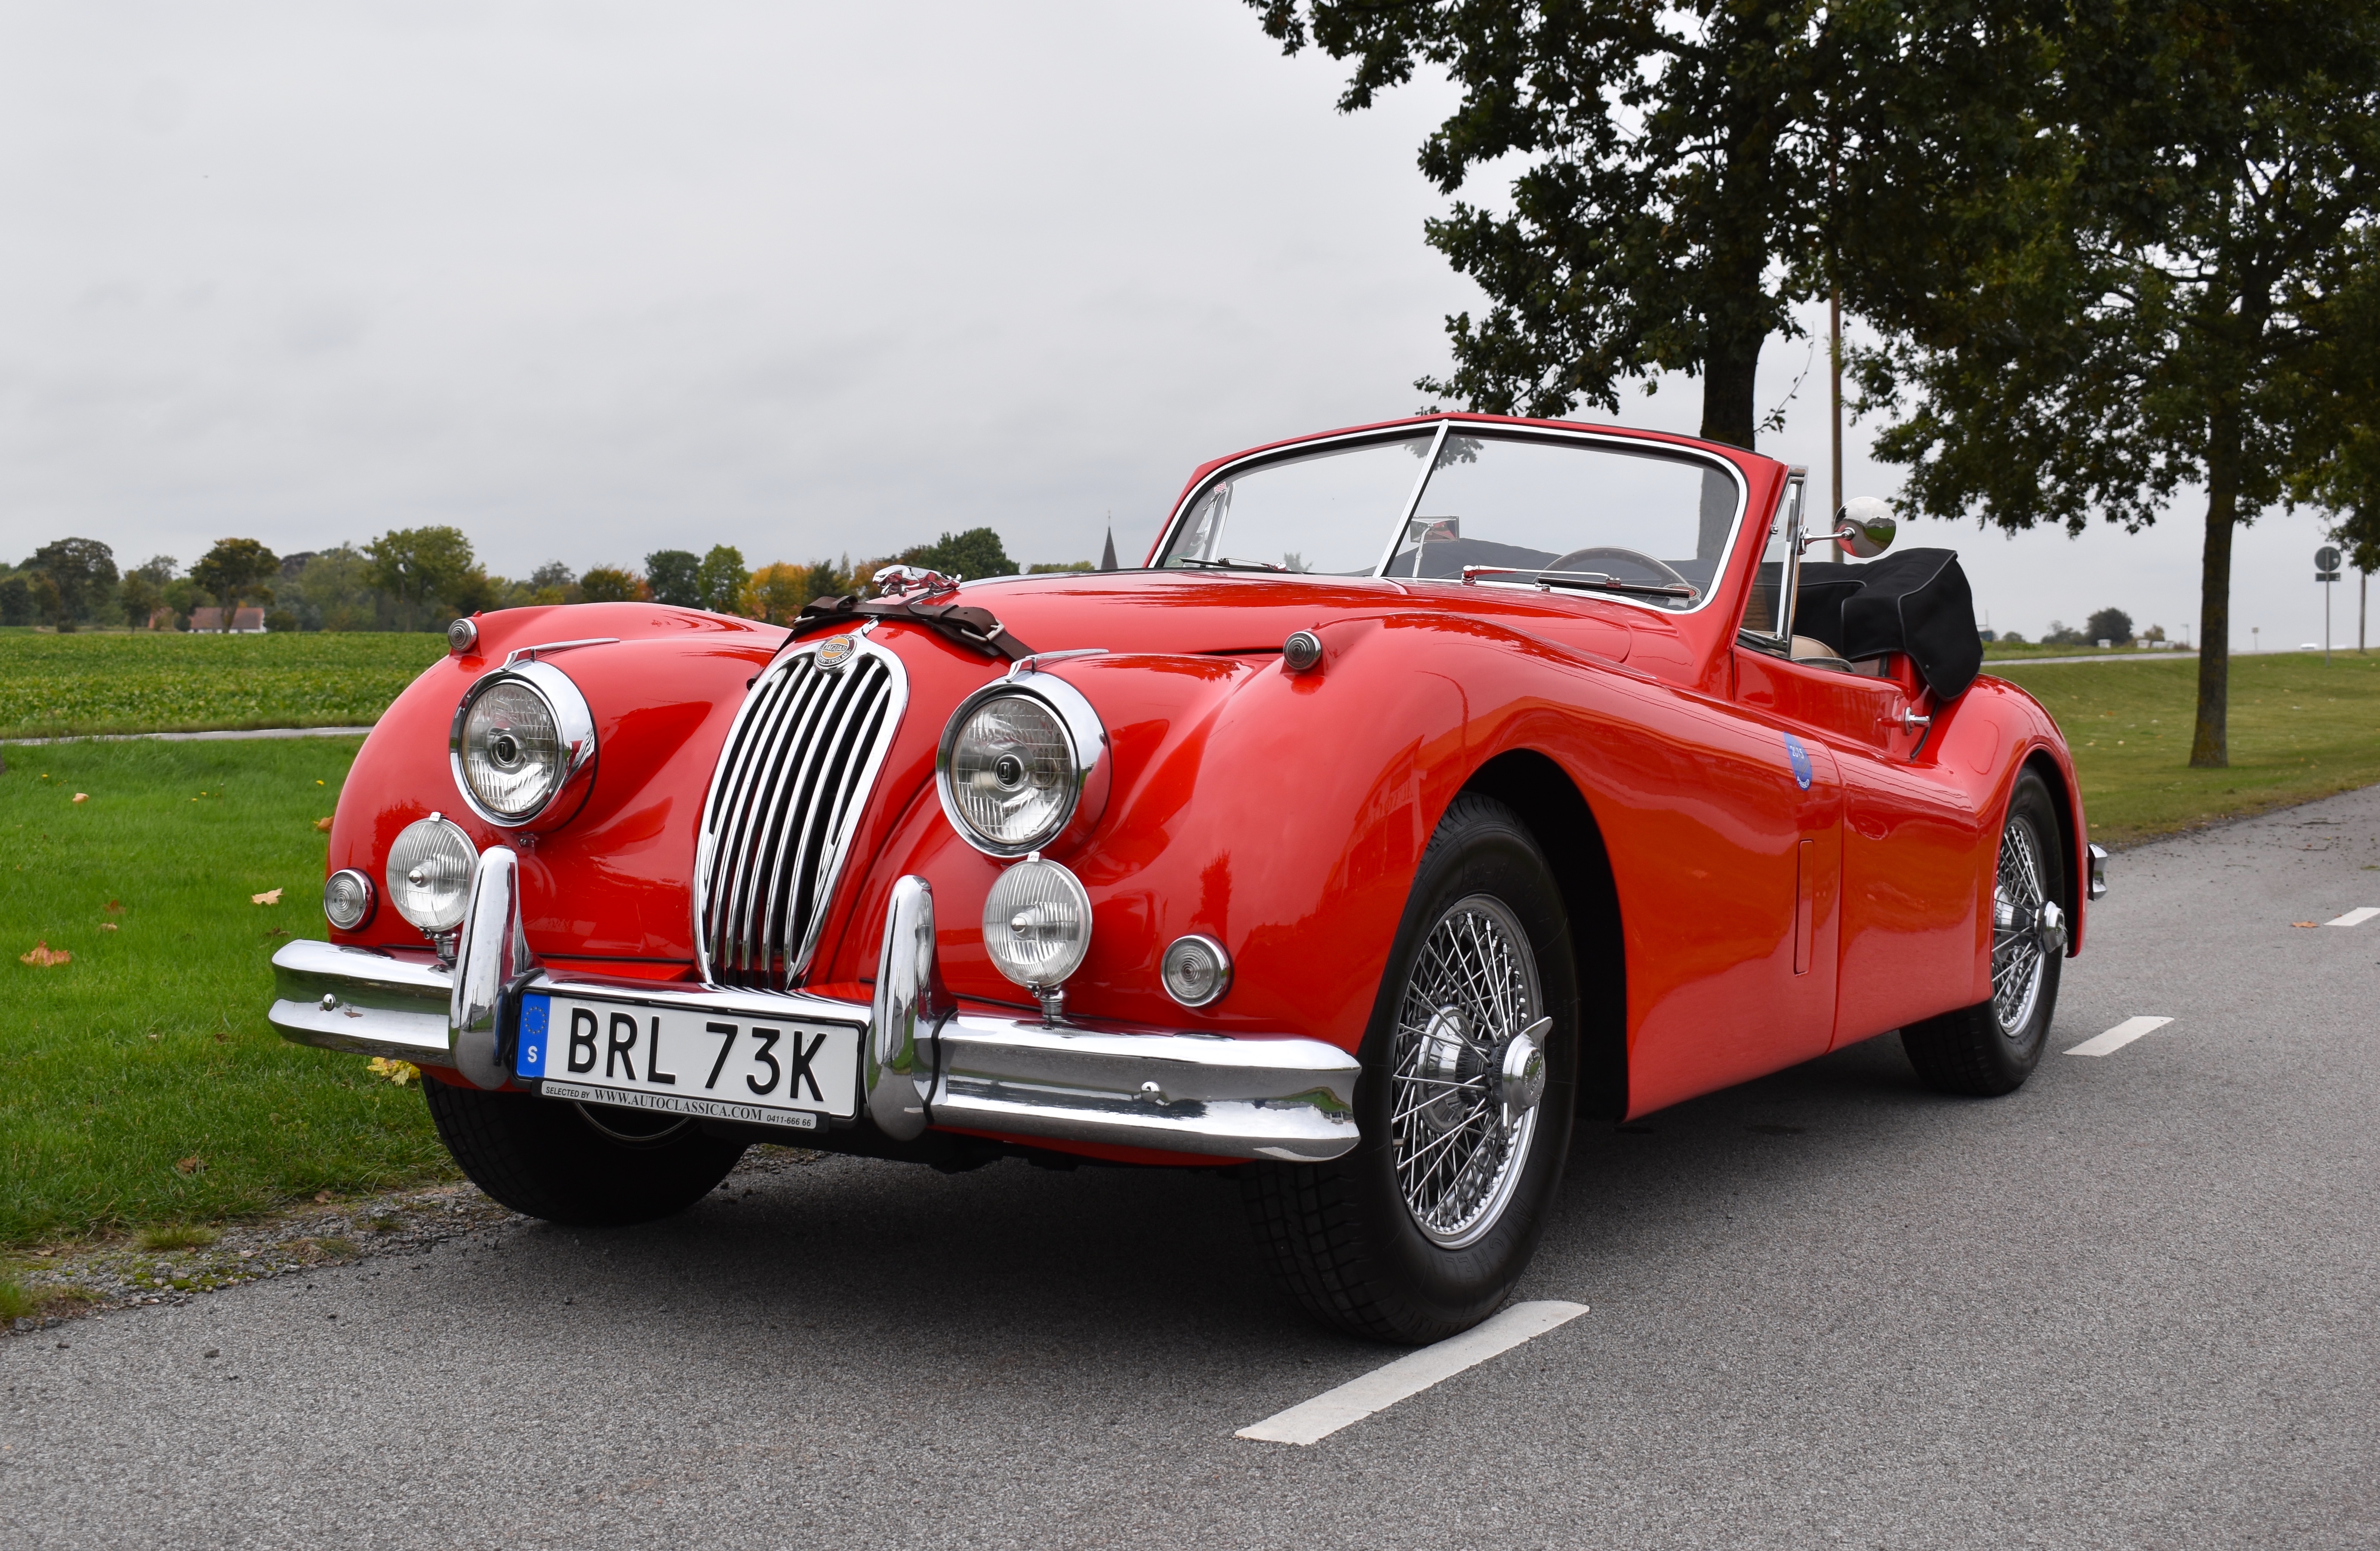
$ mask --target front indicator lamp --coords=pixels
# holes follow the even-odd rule
[[[386,872],[387,891],[392,904],[407,922],[432,939],[455,929],[463,920],[477,858],[468,833],[453,821],[435,812],[401,830],[391,849]]]
[[[1203,1007],[1220,999],[1229,988],[1232,972],[1230,956],[1220,942],[1200,933],[1179,938],[1167,949],[1160,962],[1160,976],[1168,994],[1180,1004],[1192,1008]]]
[[[1077,878],[1064,866],[1034,856],[1012,866],[996,880],[987,898],[983,919],[984,943],[994,964],[1006,978],[1034,992],[1050,1022],[1058,1022],[1063,1007],[1063,983],[1079,969],[1087,954],[1091,936],[1091,909],[1087,891]]]
[[[325,915],[333,927],[345,931],[355,931],[367,924],[373,914],[376,902],[375,891],[368,875],[357,869],[344,868],[332,874],[323,886],[323,905]]]

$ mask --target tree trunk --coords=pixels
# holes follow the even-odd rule
[[[2228,584],[2237,513],[2240,431],[2235,414],[2226,410],[2215,417],[2208,450],[2208,502],[2202,564],[2201,640],[2196,721],[2189,763],[2192,768],[2228,768]]]
[[[1699,436],[1706,439],[1749,450],[1754,448],[1756,421],[1755,400],[1755,373],[1764,335],[1726,341],[1714,336],[1703,364],[1704,405]]]

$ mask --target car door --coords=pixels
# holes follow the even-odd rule
[[[1929,700],[1905,656],[1851,665],[1826,654],[1824,644],[1793,635],[1793,609],[1787,605],[1772,631],[1742,631],[1734,655],[1735,700],[1831,750],[1842,780],[1841,903],[1835,1047],[1854,1042],[1972,1001],[1978,931],[1974,857],[1979,817],[1962,783],[1946,780],[1927,754]],[[1802,590],[1797,555],[1779,568],[1789,598]]]

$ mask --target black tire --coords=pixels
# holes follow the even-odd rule
[[[2054,1018],[2063,951],[2038,951],[2039,976],[2026,1002],[1997,993],[1983,1002],[1906,1027],[1900,1037],[1920,1080],[1940,1092],[1972,1097],[1998,1097],[2019,1088],[2040,1060]],[[2010,795],[1997,865],[2002,900],[2023,892],[2021,879],[2011,891],[2011,864],[2029,842],[2039,894],[2071,920],[2057,807],[2040,774],[2029,769],[2021,774]],[[2001,964],[2000,931],[1995,930],[1994,967],[1997,988]]]
[[[1361,1053],[1355,1104],[1363,1140],[1348,1155],[1324,1164],[1253,1163],[1241,1169],[1243,1194],[1255,1231],[1284,1289],[1317,1317],[1358,1337],[1412,1345],[1435,1341],[1478,1324],[1504,1303],[1534,1254],[1560,1181],[1575,1109],[1579,993],[1570,933],[1558,885],[1535,839],[1511,808],[1491,799],[1465,794],[1452,804],[1425,852],[1390,953]],[[1518,1023],[1550,1017],[1544,1037],[1545,1087],[1516,1145],[1504,1130],[1480,1153],[1504,1159],[1477,1227],[1429,1235],[1399,1183],[1395,1054],[1477,1050],[1467,1022],[1457,1023],[1462,1046],[1414,1030],[1404,1012],[1418,970],[1432,974],[1421,952],[1438,928],[1488,921],[1500,942],[1509,939],[1508,917],[1524,937],[1541,999]],[[1440,1142],[1490,1134],[1484,1120],[1477,1130],[1451,1121],[1435,1133]],[[1463,1079],[1480,1084],[1487,1114],[1501,1116],[1491,1074]],[[1500,1051],[1510,1044],[1509,1028],[1488,1031]]]
[[[569,1226],[623,1226],[655,1220],[682,1211],[717,1185],[739,1159],[747,1145],[709,1136],[694,1122],[627,1109],[584,1110],[579,1105],[515,1093],[480,1091],[431,1079],[421,1087],[439,1136],[468,1178],[492,1197],[518,1213]]]

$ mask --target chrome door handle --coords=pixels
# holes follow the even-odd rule
[[[1932,716],[1916,716],[1911,708],[1904,706],[1899,725],[1905,733],[1914,733],[1930,728],[1933,720]]]

